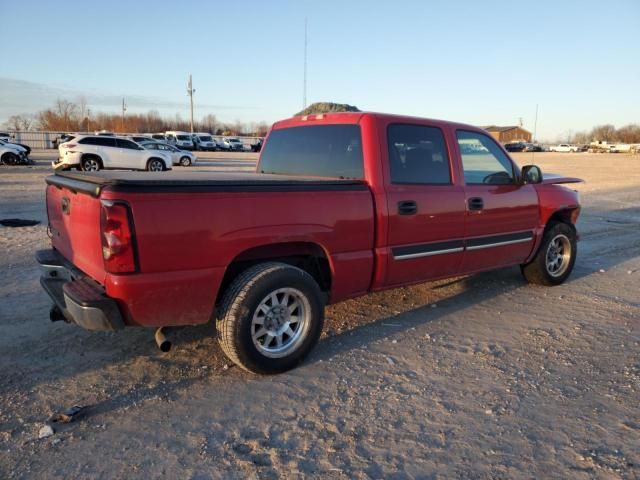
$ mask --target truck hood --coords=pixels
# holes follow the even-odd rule
[[[559,184],[578,183],[582,183],[585,181],[576,177],[569,177],[551,173],[544,173],[543,176],[542,184]]]

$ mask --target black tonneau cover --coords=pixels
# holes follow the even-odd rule
[[[98,172],[58,172],[46,178],[46,184],[63,187],[75,192],[87,193],[97,198],[102,190],[106,188],[112,191],[127,192],[151,192],[155,193],[174,192],[236,192],[287,191],[325,191],[348,190],[367,190],[367,184],[361,180],[323,178],[252,173],[233,173],[200,171],[180,172],[100,171]]]

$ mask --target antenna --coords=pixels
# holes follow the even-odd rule
[[[303,110],[307,105],[307,48],[308,44],[307,27],[307,17],[305,17],[304,28],[304,62],[303,85]]]
[[[189,74],[189,79],[187,89],[187,93],[190,98],[190,127],[192,135],[194,131],[193,103],[193,93],[195,93],[195,89],[193,89],[192,84],[192,76],[193,75]]]

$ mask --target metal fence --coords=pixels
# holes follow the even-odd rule
[[[27,145],[33,149],[51,149],[55,148],[54,141],[66,132],[60,132],[42,131],[32,132],[30,131],[24,132],[8,131],[9,134],[14,142]],[[251,144],[255,143],[261,137],[235,136],[220,136],[212,135],[217,141],[226,138],[239,138],[245,147],[250,147]],[[85,134],[92,134],[95,132],[89,132]],[[132,135],[141,135],[139,134],[129,134]]]

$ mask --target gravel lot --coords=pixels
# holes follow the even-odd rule
[[[40,288],[33,253],[47,246],[44,183],[54,151],[34,152],[36,167],[0,167],[0,218],[17,217],[39,219],[41,226],[0,229],[0,366],[0,478],[178,478],[182,479],[243,478],[640,478],[640,156],[538,153],[533,158],[543,171],[579,176],[588,182],[578,186],[583,202],[578,260],[570,281],[551,289],[527,285],[516,268],[394,290],[328,307],[325,335],[308,360],[295,371],[272,377],[251,376],[232,366],[220,351],[211,325],[170,331],[175,348],[165,354],[156,349],[152,330],[132,329],[117,333],[89,333],[71,325],[48,322],[49,300]],[[256,155],[210,153],[196,169],[252,170]],[[87,407],[71,424],[55,425],[55,435],[39,440],[37,434],[50,416],[75,404]],[[532,154],[515,154],[518,163],[531,163]]]

